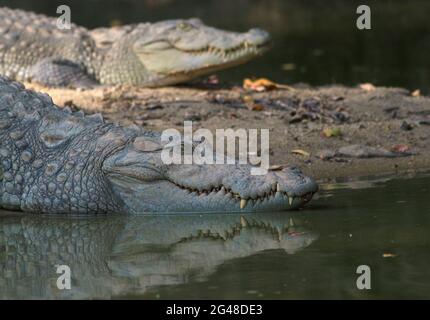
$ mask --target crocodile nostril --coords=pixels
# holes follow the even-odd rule
[[[270,34],[264,30],[259,28],[253,28],[248,31],[248,33],[250,36],[249,40],[251,40],[251,42],[258,44],[262,44],[270,41]]]
[[[269,36],[268,32],[265,31],[265,30],[258,28],[253,28],[249,30],[249,33],[251,33],[255,35],[262,36]]]

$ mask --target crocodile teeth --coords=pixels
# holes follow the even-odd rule
[[[276,191],[279,192],[281,191],[281,188],[279,183],[277,183],[276,187]]]
[[[290,217],[289,222],[289,227],[294,227],[295,226],[294,221],[292,217]]]
[[[291,206],[293,203],[294,199],[291,195],[289,198],[288,196],[289,205]]]
[[[240,220],[241,226],[244,228],[248,226],[249,224],[247,220],[242,216],[241,215]]]
[[[246,199],[241,199],[240,204],[240,209],[244,209],[246,207],[247,201]]]

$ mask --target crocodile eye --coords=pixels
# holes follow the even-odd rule
[[[53,148],[59,146],[69,138],[68,136],[60,132],[48,132],[50,131],[41,133],[40,138],[43,143],[49,148]]]
[[[181,22],[177,24],[177,28],[183,31],[188,31],[194,28],[194,26],[186,22]]]
[[[145,137],[137,137],[134,142],[133,145],[136,150],[144,152],[151,152],[158,151],[162,149],[162,146],[155,142],[144,138]]]

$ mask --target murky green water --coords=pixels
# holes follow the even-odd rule
[[[271,213],[254,215],[124,216],[86,217],[82,218],[45,216],[0,212],[0,298],[140,298],[149,299],[215,298],[272,298],[276,299],[309,298],[430,298],[430,206],[428,201],[430,175],[420,177],[326,185],[318,198],[304,210],[290,213]],[[368,265],[371,270],[371,290],[359,291],[356,286],[356,270],[359,265]],[[67,265],[71,272],[71,290],[59,290],[56,284],[58,276],[56,265]]]
[[[228,0],[72,0],[31,1],[27,0],[1,0],[0,5],[26,9],[55,16],[57,5],[66,4],[71,7],[73,22],[88,27],[107,26],[112,23],[130,23],[178,18],[198,17],[210,25],[231,30],[244,31],[254,27],[260,27],[268,30],[273,36],[273,49],[263,57],[248,64],[220,74],[221,80],[239,83],[247,76],[268,77],[280,82],[294,83],[302,82],[318,85],[337,83],[352,85],[365,82],[372,82],[379,85],[398,86],[429,92],[430,82],[430,60],[427,55],[430,50],[430,26],[428,19],[430,4],[428,0],[405,0],[365,1],[372,9],[372,30],[360,31],[356,28],[356,9],[362,2],[354,0],[242,0],[233,2]]]

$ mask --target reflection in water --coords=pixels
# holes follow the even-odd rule
[[[0,213],[2,216],[0,226],[0,298],[108,298],[114,296],[129,294],[143,294],[152,287],[187,283],[191,280],[202,280],[216,271],[217,267],[229,260],[247,257],[266,250],[275,249],[284,250],[286,254],[292,254],[308,246],[318,238],[316,234],[300,227],[297,223],[298,219],[289,213],[275,213],[257,214],[250,216],[229,215],[149,216],[115,216],[82,218],[45,216]],[[72,282],[72,290],[58,290],[56,285],[57,277],[55,265],[67,265],[71,268]]]

